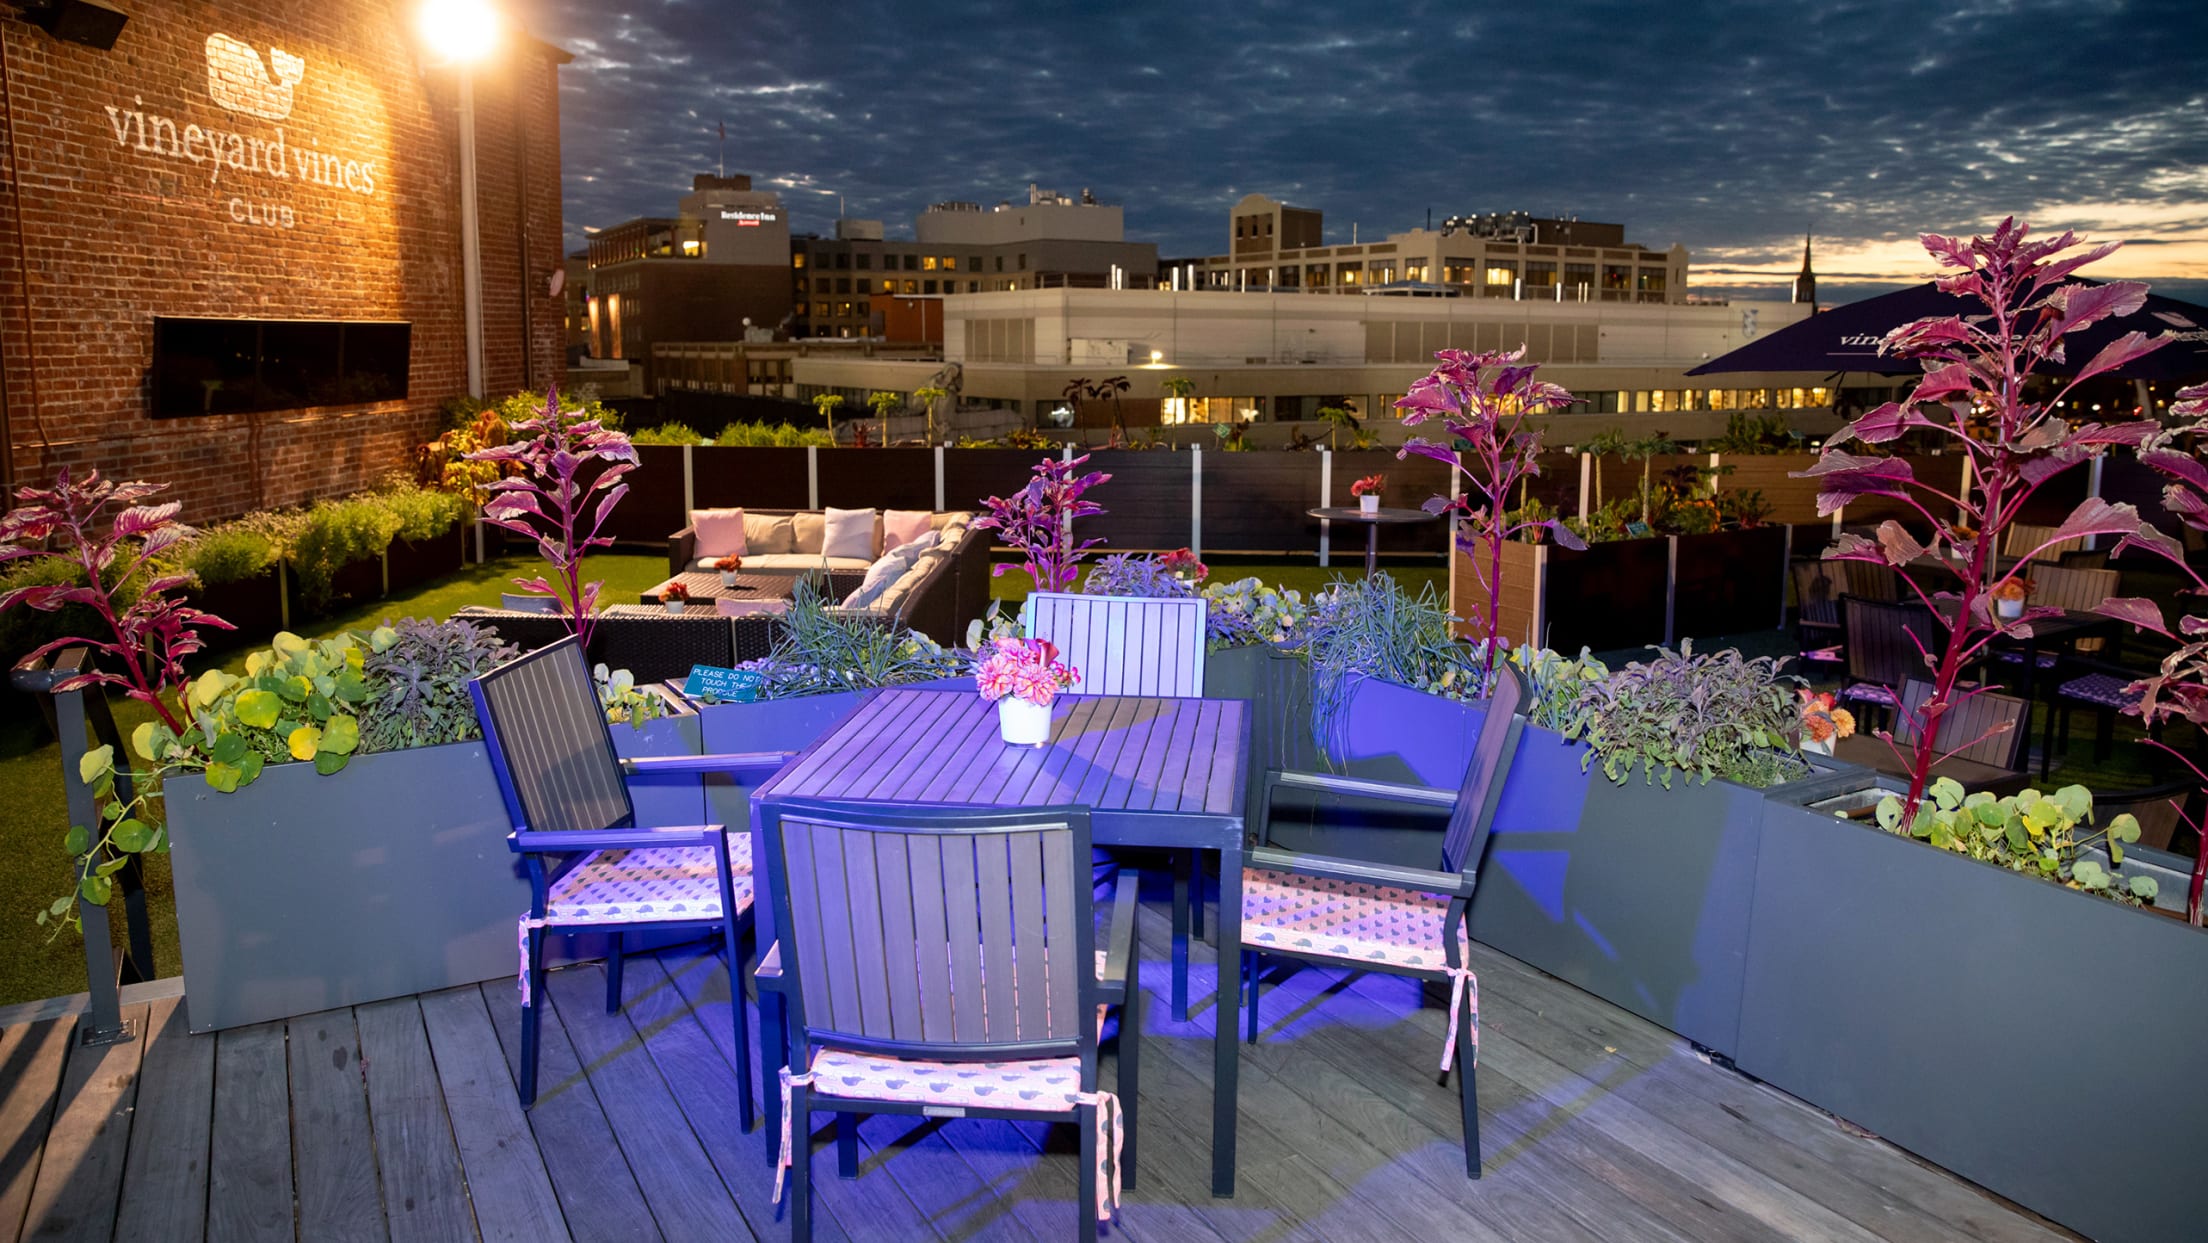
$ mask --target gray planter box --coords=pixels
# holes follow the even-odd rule
[[[1455,790],[1460,783],[1485,713],[1481,705],[1429,694],[1376,677],[1357,682],[1340,717],[1323,740],[1316,737],[1308,708],[1300,714],[1295,766],[1379,780]],[[1273,839],[1288,849],[1429,868],[1438,865],[1445,812],[1336,795],[1283,790],[1274,807]],[[1261,804],[1251,802],[1253,816]]]
[[[1254,814],[1259,806],[1268,769],[1309,769],[1316,760],[1309,727],[1311,690],[1309,665],[1302,659],[1260,644],[1208,652],[1206,659],[1203,692],[1206,698],[1250,700],[1250,752],[1246,807]]]
[[[324,777],[309,764],[271,765],[253,783],[230,795],[211,790],[199,776],[174,776],[164,790],[190,1031],[204,1032],[512,975],[516,968],[515,919],[528,908],[529,886],[504,839],[511,827],[482,742],[358,756],[342,772]]]
[[[1803,805],[1867,782],[1819,782],[1767,800],[1743,997],[1738,1067],[2088,1236],[2106,1241],[2199,1238],[2208,1203],[2196,1166],[2208,1143],[2208,1090],[2191,1074],[2208,1021],[2208,936],[2164,915],[2138,911],[1836,818]]]
[[[1741,991],[1766,792],[1722,780],[1697,785],[1676,774],[1670,790],[1634,774],[1623,786],[1608,780],[1596,764],[1581,772],[1589,749],[1550,730],[1528,727],[1505,786],[1470,918],[1474,938],[1715,1051],[1730,1055],[1737,1049]]]

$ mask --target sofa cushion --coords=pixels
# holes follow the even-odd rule
[[[794,534],[794,547],[788,551],[801,554],[817,554],[821,553],[825,524],[824,515],[818,512],[800,511],[791,516]],[[870,549],[866,558],[870,562],[872,558]]]
[[[868,558],[824,557],[818,554],[789,553],[761,555],[755,553],[744,557],[744,573],[795,573],[804,571],[826,569],[834,571],[866,571],[872,563]],[[692,562],[689,568],[696,572],[707,572],[707,566],[702,558]]]
[[[771,555],[797,552],[795,530],[790,514],[745,513],[744,518],[744,534],[750,553]]]
[[[716,558],[726,555],[744,556],[748,551],[745,515],[742,508],[692,510],[690,516],[690,524],[696,536],[696,555],[701,558]]]
[[[936,558],[921,557],[904,573],[891,579],[887,587],[873,603],[872,607],[883,612],[894,614],[904,610],[917,592],[931,589],[926,586],[929,576],[936,572]]]
[[[883,512],[881,546],[884,553],[916,540],[935,529],[932,524],[933,514],[928,511],[911,511],[890,509]]]
[[[831,507],[824,512],[824,528],[819,551],[825,556],[860,557],[871,561],[876,556],[875,539],[876,511],[872,509],[839,509]]]

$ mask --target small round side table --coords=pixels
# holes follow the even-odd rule
[[[1321,507],[1308,510],[1308,516],[1336,523],[1356,523],[1366,526],[1365,574],[1369,577],[1376,572],[1377,536],[1382,525],[1400,525],[1436,521],[1440,516],[1421,509],[1383,508],[1368,512],[1358,507]]]

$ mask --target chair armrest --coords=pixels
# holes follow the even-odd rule
[[[518,853],[569,853],[588,850],[664,847],[671,846],[713,846],[725,834],[725,827],[717,825],[563,831],[521,830],[509,833],[507,839],[512,850]]]
[[[1314,877],[1389,886],[1445,896],[1467,898],[1471,896],[1472,882],[1460,874],[1260,847],[1248,853],[1246,867],[1267,869]]]
[[[1114,898],[1107,935],[1107,954],[1101,980],[1106,983],[1123,986],[1127,978],[1129,962],[1133,959],[1140,884],[1141,879],[1138,872],[1122,869],[1115,880]]]
[[[669,536],[669,555],[670,577],[685,571],[695,557],[696,537],[694,526],[686,526]]]
[[[640,757],[622,759],[620,763],[624,773],[632,775],[704,773],[750,770],[776,770],[796,757],[797,752],[775,751],[748,753],[731,753],[693,756]]]
[[[1405,802],[1413,802],[1441,808],[1453,808],[1457,798],[1456,791],[1418,785],[1295,770],[1270,770],[1267,779],[1269,787],[1281,786]]]
[[[780,962],[779,939],[763,949],[753,971],[753,978],[757,987],[763,991],[784,992],[788,986]]]

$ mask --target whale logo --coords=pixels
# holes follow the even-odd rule
[[[272,46],[266,64],[254,46],[220,32],[209,35],[205,45],[209,91],[215,102],[228,110],[275,121],[286,120],[292,113],[295,87],[305,74],[305,60]]]

